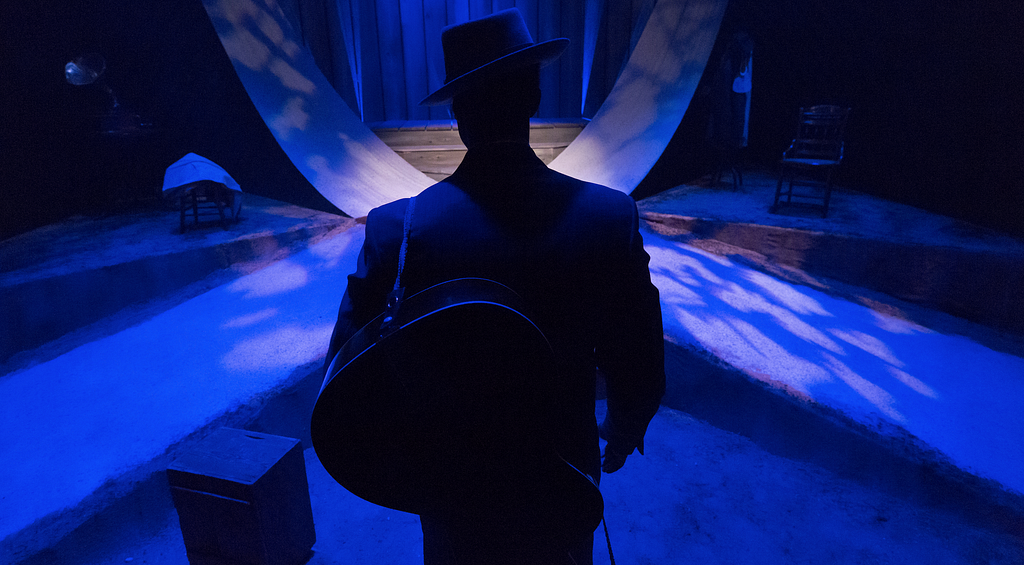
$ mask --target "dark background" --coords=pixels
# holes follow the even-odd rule
[[[874,1],[870,0],[784,1],[731,0],[711,62],[733,30],[744,29],[755,41],[749,146],[744,157],[753,165],[773,168],[795,131],[797,111],[802,106],[824,103],[851,107],[844,161],[837,182],[861,191],[1017,235],[1024,235],[1024,144],[1022,122],[1024,118],[1024,3],[999,0],[967,3],[921,0]],[[699,110],[687,115],[670,149],[675,162],[686,162],[685,155],[703,154],[702,135],[705,125]],[[672,178],[661,163],[641,188],[646,192],[666,188],[658,177]],[[689,172],[692,179],[704,164],[700,158]]]
[[[271,196],[305,206],[337,212],[292,165],[256,111],[223,50],[200,0],[45,0],[39,4],[21,3],[4,8],[1,35],[3,59],[0,146],[0,187],[4,204],[0,217],[0,237],[7,237],[76,214],[101,214],[152,205],[158,201],[165,168],[191,151],[220,164],[248,192]],[[76,56],[91,52],[102,53],[107,61],[106,83],[115,91],[125,114],[136,114],[147,127],[125,128],[121,135],[104,134],[101,116],[110,101],[99,87],[69,85],[64,78],[64,65]]]
[[[797,110],[802,104],[833,103],[851,106],[845,161],[837,183],[879,196],[1017,235],[1024,235],[1024,152],[1022,138],[1024,67],[1024,9],[1017,0],[989,0],[972,3],[926,0],[802,0],[780,1],[731,0],[719,38],[729,38],[734,29],[745,29],[755,41],[750,144],[742,156],[749,166],[771,169],[793,134]],[[315,208],[337,211],[293,168],[250,103],[221,48],[199,0],[72,1],[6,4],[0,24],[0,113],[0,239],[79,213],[100,214],[155,203],[164,169],[187,152],[196,152],[223,166],[248,191]],[[641,197],[702,175],[709,167],[703,140],[703,116],[696,110],[687,114],[665,156],[636,194]],[[99,117],[107,101],[100,88],[71,86],[63,80],[64,63],[85,52],[103,52],[109,65],[105,78],[129,114],[138,114],[142,127],[122,128],[122,135],[102,135]]]

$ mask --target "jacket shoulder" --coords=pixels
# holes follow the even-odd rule
[[[603,185],[584,181],[558,173],[563,181],[575,184],[575,195],[574,199],[576,210],[597,222],[603,224],[605,229],[635,229],[637,222],[637,212],[636,203],[630,195]]]
[[[400,244],[403,233],[405,211],[409,202],[410,198],[403,198],[372,209],[368,214],[366,220],[366,245],[381,253],[388,253],[392,247],[396,248]]]
[[[635,208],[635,203],[631,196],[625,193],[603,185],[578,179],[553,170],[549,169],[552,180],[556,183],[575,186],[577,190],[585,194],[589,202],[619,209],[627,209]]]

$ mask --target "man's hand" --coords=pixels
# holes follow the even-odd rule
[[[635,448],[628,441],[630,440],[616,433],[611,421],[606,417],[599,427],[599,437],[606,443],[602,457],[602,471],[606,473],[612,473],[620,469],[624,464],[628,456],[632,453]]]
[[[604,453],[602,457],[602,471],[606,473],[612,473],[620,469],[624,464],[629,453],[624,450],[618,450],[613,447],[613,444],[610,443],[605,446]]]

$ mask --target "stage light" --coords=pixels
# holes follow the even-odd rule
[[[116,96],[110,87],[105,84],[101,79],[106,70],[106,62],[103,56],[97,53],[89,53],[76,57],[65,65],[65,78],[68,83],[77,86],[84,86],[95,84],[110,96],[112,110],[118,108],[119,104]]]

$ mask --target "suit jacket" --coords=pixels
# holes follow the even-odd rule
[[[453,175],[417,195],[402,280],[407,296],[438,283],[465,276],[495,280],[515,290],[526,302],[530,317],[547,336],[559,360],[561,380],[556,390],[562,410],[555,435],[560,455],[596,479],[599,475],[600,457],[594,413],[596,370],[598,366],[606,379],[609,411],[603,428],[624,446],[641,448],[646,426],[657,410],[665,384],[662,323],[658,291],[651,283],[647,255],[643,248],[635,203],[629,196],[609,188],[568,177],[547,168],[526,144],[499,143],[471,149]],[[367,217],[366,235],[355,273],[350,275],[327,357],[328,364],[347,339],[383,311],[387,296],[394,284],[408,198],[373,209]]]

